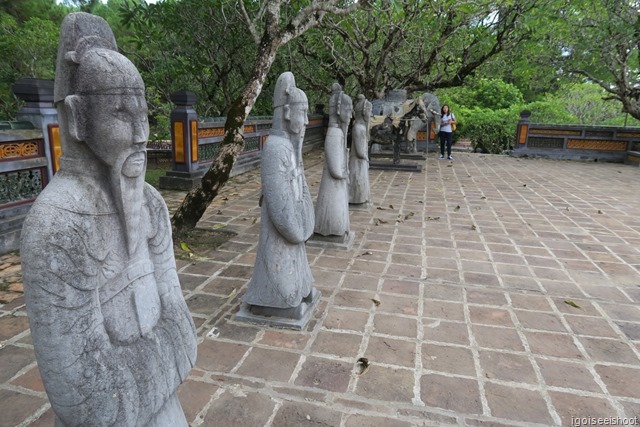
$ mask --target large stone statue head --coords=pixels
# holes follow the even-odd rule
[[[354,107],[354,115],[356,119],[361,119],[366,122],[369,122],[372,114],[372,103],[367,100],[363,94],[359,94],[356,103]]]
[[[62,143],[63,155],[70,157],[88,157],[84,145],[108,168],[118,168],[127,176],[139,176],[144,170],[144,145],[148,137],[147,111],[142,78],[133,64],[116,50],[115,41],[107,23],[99,17],[86,14],[72,14],[63,22],[63,38],[58,54],[58,66],[55,85],[55,100],[62,116],[61,125],[63,132]]]
[[[308,122],[308,101],[305,93],[300,89],[296,87],[295,78],[291,72],[286,72],[281,74],[276,83],[273,100],[274,115],[272,128],[285,131],[292,136],[296,136],[301,142],[304,136]]]
[[[340,100],[338,106],[338,111],[339,119],[342,124],[346,126],[350,123],[351,119],[353,116],[353,103],[351,97],[342,91],[340,94]]]
[[[141,194],[144,184],[144,173],[146,165],[146,144],[149,132],[144,84],[135,66],[125,57],[118,52],[113,35],[107,23],[102,18],[84,13],[75,13],[66,17],[62,24],[61,39],[58,53],[54,97],[58,109],[61,134],[62,155],[60,172],[71,169],[109,187],[115,205],[125,227],[130,252],[135,250],[133,242],[137,240],[140,207],[142,202]]]

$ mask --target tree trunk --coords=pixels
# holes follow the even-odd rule
[[[195,227],[209,205],[229,179],[230,173],[238,156],[242,151],[244,147],[243,125],[251,111],[261,91],[269,70],[275,59],[277,50],[278,42],[274,40],[270,43],[264,43],[259,50],[250,80],[246,84],[239,98],[234,101],[227,115],[225,126],[225,134],[218,154],[208,171],[204,175],[200,183],[188,193],[172,218],[172,226],[174,239],[178,239]]]

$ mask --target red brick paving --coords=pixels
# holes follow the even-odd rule
[[[200,342],[196,368],[178,392],[191,426],[355,426],[490,425],[568,425],[572,417],[640,417],[640,223],[639,170],[624,165],[538,160],[460,153],[452,164],[429,156],[424,174],[370,171],[373,200],[371,212],[352,212],[351,223],[358,236],[352,251],[309,248],[308,256],[317,285],[323,292],[321,303],[307,329],[299,332],[238,323],[232,319],[252,273],[258,233],[259,174],[255,171],[233,179],[203,217],[201,224],[208,227],[221,223],[238,234],[216,251],[198,254],[209,259],[195,262],[177,261],[183,288],[197,325]],[[20,257],[16,253],[0,255],[0,425],[51,426],[54,419],[36,367],[21,288]],[[308,181],[316,194],[322,168],[319,151],[306,157]],[[163,193],[171,210],[176,207],[184,193]],[[366,356],[371,366],[362,376],[355,361]],[[413,212],[412,216],[399,223],[395,219]]]

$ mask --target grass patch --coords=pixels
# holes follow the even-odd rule
[[[145,181],[154,187],[159,189],[159,181],[160,177],[165,175],[167,171],[169,171],[171,167],[162,167],[150,168],[148,167],[145,174]]]
[[[221,245],[237,235],[235,232],[210,229],[195,228],[183,235],[180,241],[176,241],[174,247],[175,255],[177,259],[196,261],[201,260],[205,260]]]

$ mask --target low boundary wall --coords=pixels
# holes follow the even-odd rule
[[[603,161],[633,164],[640,164],[640,128],[636,127],[595,126],[575,125],[554,125],[533,123],[529,122],[530,112],[524,111],[518,124],[515,147],[511,154],[516,157],[540,157],[558,159]]]

